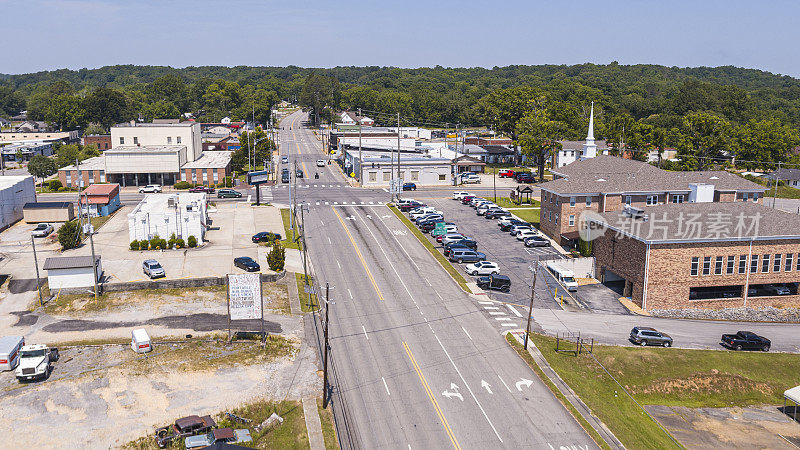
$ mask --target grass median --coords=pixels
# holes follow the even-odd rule
[[[459,271],[446,259],[442,253],[438,251],[435,247],[422,232],[407,219],[394,205],[389,207],[392,211],[406,226],[417,238],[459,285],[466,293],[471,293],[466,281]]]
[[[333,419],[332,404],[326,409],[322,409],[322,399],[318,398],[316,401],[321,423],[323,436],[326,450],[335,450],[339,449],[338,441],[336,437],[335,425]]]
[[[304,312],[309,312],[319,310],[318,296],[306,293],[304,288],[305,284],[305,275],[300,273],[295,273],[296,281],[301,309]],[[313,286],[313,279],[309,277],[309,284]]]
[[[499,206],[503,208],[535,208],[540,206],[540,202],[531,198],[531,203],[523,203],[519,204],[514,202],[508,197],[498,197],[495,203]],[[493,199],[493,197],[489,196],[489,199]]]
[[[290,220],[291,213],[289,209],[280,209],[284,230],[284,240],[281,241],[281,244],[286,248],[301,249],[301,243],[299,239],[297,242],[291,240],[292,233],[291,224],[291,218]]]
[[[509,211],[514,215],[518,217],[522,220],[526,221],[533,224],[538,228],[540,221],[540,209],[523,209],[521,210],[515,210]]]

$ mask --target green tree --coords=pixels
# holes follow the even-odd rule
[[[58,230],[58,239],[63,251],[77,247],[80,243],[82,235],[80,228],[77,222],[73,220],[64,223]]]
[[[267,262],[270,269],[276,272],[279,272],[283,270],[285,265],[285,250],[278,240],[275,240],[274,244],[271,250],[267,256]]]
[[[561,149],[563,145],[559,142],[563,137],[564,122],[549,120],[546,111],[542,109],[526,112],[519,121],[514,132],[518,136],[517,141],[521,148],[522,154],[535,162],[537,166],[539,175],[540,182],[543,181],[545,162],[553,152]]]
[[[108,134],[108,129],[99,124],[95,123],[91,123],[86,127],[84,131],[84,135],[104,135]]]
[[[30,160],[27,167],[29,173],[35,177],[43,179],[56,173],[58,168],[57,167],[55,161],[50,158],[40,155],[35,155]]]
[[[325,121],[330,121],[332,117],[331,109],[338,109],[340,104],[341,92],[339,82],[335,77],[320,75],[316,73],[312,73],[307,77],[298,101],[302,106],[313,109],[312,120],[315,125],[318,125],[320,120]],[[396,112],[397,110],[388,109],[387,112]]]
[[[541,111],[545,110],[546,97],[540,89],[529,86],[521,86],[512,88],[496,90],[480,100],[476,107],[479,117],[487,124],[492,124],[494,129],[508,134],[515,138],[518,131],[518,124],[524,116],[532,111]]]
[[[705,112],[697,112],[688,114],[684,117],[682,126],[679,132],[678,141],[678,155],[682,162],[683,170],[702,170],[716,162],[721,162],[724,156],[728,155],[732,148],[732,131],[731,124],[726,120],[713,114]]]
[[[768,169],[778,162],[785,162],[793,149],[800,145],[800,135],[796,128],[785,125],[778,119],[766,119],[758,121],[752,118],[749,122],[736,128],[736,140],[738,149],[737,160],[743,160],[740,164],[749,169]]]
[[[270,161],[272,157],[272,150],[276,147],[266,132],[264,132],[260,127],[252,132],[242,132],[239,137],[240,149],[236,152],[240,152],[246,161],[248,156],[252,156],[254,165],[259,165],[266,161]]]
[[[83,99],[83,105],[86,111],[86,115],[89,120],[100,124],[106,128],[110,128],[111,125],[131,119],[132,115],[129,109],[128,101],[123,93],[114,89],[106,88],[97,88]]]
[[[155,119],[177,119],[181,117],[181,112],[175,104],[169,101],[159,100],[154,103],[149,104],[144,106],[141,113],[142,117],[145,122],[151,122]]]

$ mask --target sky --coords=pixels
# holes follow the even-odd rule
[[[448,0],[387,2],[383,1],[305,1],[109,0],[0,0],[0,26],[5,56],[0,57],[0,73],[15,74],[63,68],[78,69],[120,64],[185,66],[222,65],[329,67],[339,66],[458,67],[619,62],[623,64],[649,63],[683,67],[732,65],[800,77],[800,28],[795,24],[800,14],[800,1],[641,0],[461,1]]]

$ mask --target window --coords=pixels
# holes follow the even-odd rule
[[[439,181],[445,181],[446,179],[446,175],[444,174],[439,174]]]
[[[773,266],[773,272],[777,272],[781,271],[782,263],[782,254],[776,254],[774,255]]]
[[[102,171],[99,171],[100,178],[100,182],[103,183],[107,182],[106,181],[106,177],[104,171],[100,170]]]
[[[656,195],[651,195],[647,197],[647,199],[646,204],[650,206],[659,204],[658,203],[658,196]]]
[[[629,206],[631,205],[632,201],[632,197],[630,196],[625,196],[625,204]]]
[[[751,260],[751,265],[750,272],[753,273],[757,273],[758,269],[758,255],[752,255]]]
[[[412,170],[411,173],[411,181],[419,181],[419,171],[416,171]]]
[[[710,275],[711,265],[711,257],[704,257],[703,262],[703,275]]]
[[[723,264],[723,257],[721,256],[717,256],[715,260],[715,265],[714,274],[716,275],[720,275],[722,274]]]
[[[757,204],[758,198],[758,193],[753,193],[753,202],[756,202]]]
[[[727,260],[726,274],[733,274],[734,272],[735,260],[735,256],[729,256],[728,255]]]
[[[684,202],[684,195],[682,194],[673,194],[672,197],[672,203],[678,204]]]
[[[559,216],[557,212],[554,216],[554,222],[557,226],[558,223],[558,220]]]
[[[376,182],[377,180],[377,172],[369,172],[368,176],[368,180],[371,182]]]
[[[186,181],[186,173],[185,171],[181,171],[180,173],[181,177],[181,181]]]
[[[391,179],[391,173],[389,172],[383,172],[383,181],[390,181]]]
[[[770,272],[769,271],[770,255],[763,255],[762,258],[762,265],[761,272],[764,273]]]
[[[139,143],[138,137],[133,137],[133,143],[134,145],[138,145]]]
[[[592,204],[592,198],[591,196],[587,196],[586,199],[586,203],[585,203],[587,207],[590,207]]]
[[[784,270],[787,271],[791,271],[793,267],[793,254],[788,252],[785,256],[785,266]]]
[[[699,267],[699,257],[692,257],[691,260],[691,266],[690,273],[693,277],[698,275]]]
[[[213,176],[213,181],[216,185],[219,181],[219,174],[217,170],[213,170],[212,172]]]
[[[125,144],[124,137],[120,137],[119,140],[120,145],[124,145]]]
[[[176,139],[177,144],[181,144],[182,142],[181,136],[177,136]]]
[[[546,202],[548,197],[548,195],[547,191],[543,191],[543,202]]]
[[[203,169],[201,169],[202,173],[202,181],[204,185],[207,181],[207,171]]]
[[[749,197],[748,193],[743,193],[742,195],[742,199],[745,203],[746,202],[748,201],[748,197]]]
[[[167,144],[171,144],[172,142],[172,137],[169,137],[168,135],[167,140]]]
[[[196,184],[197,182],[197,174],[195,170],[193,170],[191,171],[192,177],[192,183]]]
[[[800,271],[800,254],[798,254],[797,261],[796,259],[797,263],[795,270]]]
[[[744,274],[746,273],[746,269],[747,255],[740,255],[739,258],[739,266],[738,273],[740,274]]]
[[[576,197],[570,197],[570,207],[574,207],[576,203]]]
[[[569,217],[569,226],[574,226],[575,224],[575,216],[574,214],[570,214]]]
[[[71,171],[66,171],[66,184],[67,186],[71,186]]]

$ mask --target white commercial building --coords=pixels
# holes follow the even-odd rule
[[[410,182],[420,186],[433,186],[452,185],[452,160],[445,158],[440,158],[414,153],[405,153],[400,155],[400,182]],[[344,163],[347,173],[356,173],[356,178],[360,169],[363,175],[362,187],[390,187],[392,179],[397,177],[397,154],[394,152],[394,165],[390,152],[362,151],[363,166],[359,158],[359,150],[346,150]]]
[[[0,230],[5,229],[17,221],[23,218],[23,206],[27,203],[31,203],[36,201],[34,181],[33,176],[0,176]]]
[[[151,239],[157,236],[164,239],[169,239],[174,232],[176,238],[182,238],[185,242],[191,235],[196,237],[198,245],[202,245],[208,223],[207,202],[206,193],[181,193],[179,194],[149,194],[128,214],[129,228],[129,241]]]
[[[72,256],[68,257],[52,257],[46,258],[43,268],[47,273],[49,290],[54,293],[61,289],[84,288],[90,288],[94,286],[94,270],[92,262],[92,256]],[[102,272],[101,257],[96,255],[97,273],[97,281],[102,280]]]

